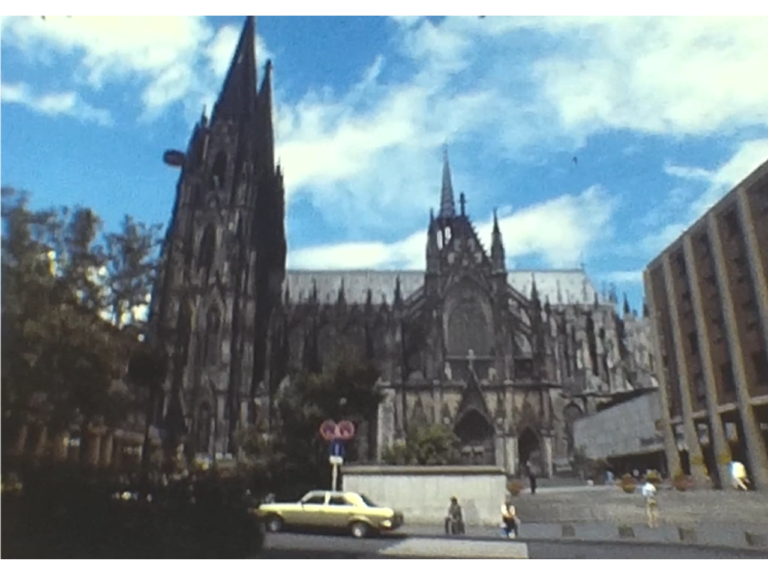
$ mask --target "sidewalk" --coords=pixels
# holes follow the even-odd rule
[[[605,522],[559,523],[522,523],[520,527],[519,540],[523,542],[527,540],[551,540],[601,542],[620,542],[624,543],[694,545],[726,548],[745,549],[768,552],[768,518],[765,523],[715,524],[700,524],[694,527],[679,527],[672,524],[662,522],[660,528],[652,529],[643,524],[621,525]],[[434,537],[444,536],[443,527],[431,525],[406,525],[400,530],[409,536]],[[499,539],[501,528],[488,526],[468,526],[465,538],[490,539]]]

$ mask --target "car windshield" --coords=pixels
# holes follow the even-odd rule
[[[367,507],[375,508],[378,507],[374,502],[365,495],[361,494],[360,497]]]

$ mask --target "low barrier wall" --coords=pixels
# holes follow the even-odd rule
[[[472,525],[496,525],[500,520],[499,508],[505,496],[507,478],[503,468],[480,466],[351,466],[343,468],[343,489],[364,494],[378,504],[390,506],[404,513],[406,524],[442,524],[447,512],[451,497],[457,497],[462,507],[466,523]]]

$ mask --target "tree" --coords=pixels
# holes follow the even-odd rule
[[[162,241],[160,225],[147,225],[136,221],[130,216],[126,215],[118,232],[106,234],[106,250],[109,292],[108,303],[113,322],[118,326],[122,326],[127,319],[132,325],[137,323],[136,310],[148,304],[150,295],[158,273],[158,251]]]
[[[460,449],[461,445],[460,440],[450,428],[442,425],[434,425],[429,427],[410,430],[404,443],[397,444],[384,452],[383,459],[387,464],[400,465],[448,465],[460,463],[461,459]]]
[[[382,396],[374,387],[379,374],[372,366],[348,357],[342,356],[332,363],[321,374],[302,373],[292,380],[292,385],[281,394],[277,401],[279,425],[269,452],[270,465],[277,477],[289,480],[296,486],[296,490],[309,489],[327,482],[328,474],[328,448],[326,442],[318,435],[321,422],[328,419],[336,420],[347,419],[353,421],[358,428],[364,421],[372,424]],[[346,456],[354,458],[355,446],[353,442]]]
[[[28,194],[9,188],[3,188],[2,289],[2,345],[3,443],[15,437],[30,418],[39,420],[54,434],[77,424],[83,432],[92,424],[120,424],[132,406],[124,388],[116,385],[116,381],[123,375],[129,352],[136,342],[135,337],[103,319],[106,291],[103,280],[106,260],[104,249],[97,241],[101,223],[97,215],[87,208],[34,211],[29,208]],[[88,443],[87,434],[82,434],[81,442]]]

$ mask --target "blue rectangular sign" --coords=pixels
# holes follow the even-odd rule
[[[343,441],[339,440],[333,440],[330,444],[330,455],[333,456],[344,457],[344,445]]]

